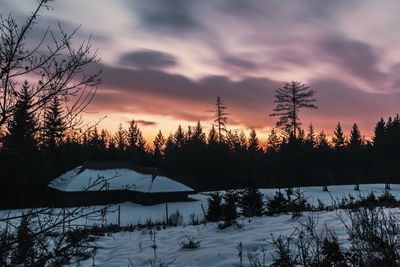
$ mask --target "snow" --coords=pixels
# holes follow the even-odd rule
[[[152,175],[139,173],[131,169],[115,169],[97,170],[85,168],[80,166],[70,171],[69,171],[50,182],[49,187],[67,192],[91,191],[108,190],[125,190],[123,189],[147,193],[172,192],[191,192],[194,190],[165,176],[156,176],[154,180],[152,179]]]
[[[211,223],[194,226],[181,226],[172,228],[162,229],[156,232],[157,257],[155,266],[175,266],[216,266],[221,267],[240,266],[237,247],[241,241],[243,248],[243,260],[244,266],[250,266],[247,257],[248,252],[261,257],[265,254],[267,265],[272,264],[274,249],[271,243],[273,234],[276,238],[280,233],[290,235],[302,223],[306,223],[308,213],[303,217],[292,219],[290,215],[283,215],[271,217],[257,217],[248,219],[240,218],[239,223],[243,224],[243,229],[228,228],[220,231],[215,223]],[[153,243],[151,239],[149,229],[140,231],[115,233],[108,236],[101,237],[95,242],[99,247],[94,257],[80,263],[84,266],[109,266],[151,266],[151,261],[154,261]],[[325,226],[334,231],[345,246],[347,234],[339,217],[336,212],[319,212],[311,214],[318,219],[317,233],[321,232]],[[186,235],[193,236],[200,241],[200,247],[196,249],[182,249],[179,242],[186,239]]]
[[[165,264],[156,266],[165,266],[169,262],[171,266],[239,266],[238,252],[236,248],[240,241],[243,245],[244,266],[249,266],[247,252],[262,256],[262,246],[265,250],[265,255],[268,263],[272,262],[273,246],[269,243],[272,239],[271,234],[276,237],[280,234],[290,234],[306,220],[308,215],[316,217],[318,221],[318,229],[322,231],[326,225],[337,233],[342,246],[346,245],[347,234],[337,212],[322,212],[304,213],[303,217],[293,221],[290,215],[283,215],[268,217],[261,217],[246,219],[241,217],[238,222],[244,225],[243,229],[236,230],[231,228],[220,231],[214,223],[210,223],[193,226],[187,225],[190,221],[190,217],[195,215],[200,221],[203,217],[202,205],[207,210],[207,193],[189,195],[194,201],[164,203],[148,206],[127,202],[109,207],[103,218],[81,219],[74,222],[71,226],[84,225],[117,223],[119,205],[121,225],[144,223],[150,220],[155,223],[165,221],[167,204],[169,215],[179,210],[185,225],[156,231],[157,248],[157,261]],[[151,266],[150,261],[154,259],[149,230],[141,230],[132,232],[121,232],[98,238],[96,243],[99,247],[95,256],[81,263],[84,266],[92,266],[94,261],[95,266]],[[328,186],[329,192],[324,192],[321,186],[299,188],[310,203],[317,205],[319,198],[326,206],[343,197],[365,195],[373,191],[377,197],[384,192],[385,184],[360,184],[360,191],[354,191],[354,185],[348,185]],[[181,249],[179,242],[185,239],[185,235],[194,236],[202,242],[199,249]],[[65,188],[69,186],[68,176],[76,177],[77,171],[64,174],[65,180],[59,180],[60,188],[63,181]],[[391,193],[400,200],[400,184],[391,184]],[[10,211],[0,211],[0,218],[4,216],[21,214],[24,210],[14,210]],[[266,198],[273,195],[278,189],[260,189]],[[87,207],[82,213],[101,208],[105,206],[97,206],[95,207]],[[98,173],[92,171],[93,175]]]

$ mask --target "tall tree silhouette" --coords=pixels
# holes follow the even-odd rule
[[[45,111],[44,121],[43,126],[43,144],[45,149],[53,152],[56,146],[60,145],[63,140],[65,136],[66,126],[64,119],[64,113],[60,102],[58,97],[54,97],[49,107]]]
[[[218,139],[219,143],[222,143],[223,139],[223,132],[226,132],[226,124],[228,120],[228,115],[229,115],[226,111],[227,107],[223,105],[221,98],[218,96],[216,100],[215,109],[215,114],[214,121],[217,125],[218,131]]]
[[[314,147],[316,144],[316,135],[312,124],[310,124],[308,130],[305,141],[306,141],[306,142],[310,147]]]
[[[332,141],[333,145],[336,150],[339,150],[344,148],[346,144],[346,138],[341,127],[341,126],[340,122],[338,122],[334,131],[334,136],[332,137]]]
[[[250,132],[249,138],[248,140],[248,144],[247,148],[250,153],[254,153],[258,152],[260,148],[259,145],[259,141],[256,132],[254,128],[252,128]]]
[[[213,124],[209,132],[207,142],[210,147],[211,144],[211,146],[218,143],[218,136],[214,126]]]
[[[37,122],[34,114],[31,109],[32,107],[32,96],[29,90],[29,85],[27,81],[25,81],[22,86],[21,91],[17,94],[18,98],[13,111],[12,117],[8,124],[7,131],[4,141],[4,146],[6,151],[11,152],[15,155],[20,155],[23,153],[25,156],[37,149],[37,143],[35,137],[37,129]]]
[[[350,148],[355,149],[361,148],[363,143],[361,133],[359,129],[357,124],[355,123],[354,123],[350,132],[349,145]]]
[[[124,151],[126,148],[126,130],[123,129],[122,124],[119,124],[118,130],[117,131],[115,135],[115,140],[117,147],[119,151]]]
[[[268,134],[267,143],[267,151],[270,152],[277,152],[279,149],[281,142],[281,141],[275,129],[276,128],[272,128],[272,129],[269,135]]]
[[[375,148],[381,148],[383,144],[385,139],[385,135],[386,127],[385,122],[383,118],[381,118],[376,125],[374,131],[373,143]]]
[[[276,90],[274,103],[276,104],[272,114],[269,116],[278,116],[279,120],[277,121],[276,126],[281,128],[288,133],[288,134],[296,139],[297,137],[297,131],[301,124],[299,117],[299,112],[301,108],[312,108],[316,109],[317,107],[314,103],[317,101],[313,98],[315,91],[311,90],[310,87],[297,81],[291,81],[290,83],[286,83],[283,87]]]
[[[127,149],[131,150],[132,151],[141,152],[145,150],[145,141],[139,128],[135,120],[131,120],[129,126],[128,130],[126,133]]]
[[[156,163],[160,163],[159,162],[162,158],[166,141],[160,129],[153,142],[154,150],[154,156]]]

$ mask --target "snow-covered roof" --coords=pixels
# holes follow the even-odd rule
[[[65,173],[49,183],[49,187],[62,191],[69,192],[94,191],[115,190],[123,190],[125,189],[133,191],[148,193],[171,192],[190,192],[194,190],[184,185],[167,177],[161,176],[156,176],[153,181],[151,174],[144,174],[129,168],[101,169],[91,169],[80,166]]]

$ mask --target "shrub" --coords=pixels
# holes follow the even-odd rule
[[[238,194],[235,190],[230,190],[225,193],[223,199],[224,200],[222,208],[222,218],[225,222],[230,223],[234,221],[238,218],[237,206],[238,198]]]
[[[185,235],[185,236],[182,241],[181,239],[180,242],[181,248],[188,249],[194,249],[200,247],[200,241],[195,237],[191,235]]]
[[[267,198],[266,207],[267,212],[266,210],[267,215],[269,215],[278,214],[283,212],[287,212],[288,208],[288,201],[280,191],[277,191],[273,197],[272,198],[270,197]]]
[[[214,192],[209,194],[208,203],[208,207],[207,214],[206,216],[208,221],[213,222],[214,222],[218,221],[222,219],[222,213],[223,209],[222,204],[222,195],[218,192]]]
[[[248,188],[243,191],[239,204],[240,207],[242,212],[242,215],[246,217],[260,216],[262,215],[264,211],[264,207],[263,196],[258,189],[254,188]]]

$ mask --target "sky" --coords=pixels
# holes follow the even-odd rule
[[[329,1],[311,0],[261,0],[148,0],[142,1],[120,0],[57,0],[51,4],[54,9],[42,12],[33,34],[40,35],[40,30],[49,26],[55,30],[59,21],[67,31],[81,25],[75,39],[77,43],[90,37],[93,49],[97,49],[101,62],[96,66],[103,71],[102,82],[95,97],[84,115],[87,121],[96,121],[105,116],[99,127],[114,131],[121,122],[125,128],[130,119],[138,121],[145,137],[151,140],[160,128],[167,135],[179,126],[195,125],[199,119],[207,131],[212,123],[214,103],[217,96],[221,97],[230,115],[228,123],[230,129],[248,129],[254,126],[261,137],[265,137],[270,129],[275,126],[276,118],[269,116],[274,106],[274,91],[291,80],[301,81],[316,91],[318,110],[302,110],[299,115],[304,127],[312,123],[317,130],[323,130],[330,136],[339,120],[347,132],[355,121],[364,135],[370,136],[377,121],[382,117],[394,116],[399,110],[400,98],[400,41],[399,18],[400,0],[333,0]],[[20,20],[31,12],[36,2],[32,0],[1,0],[0,9],[3,14],[11,13]]]

